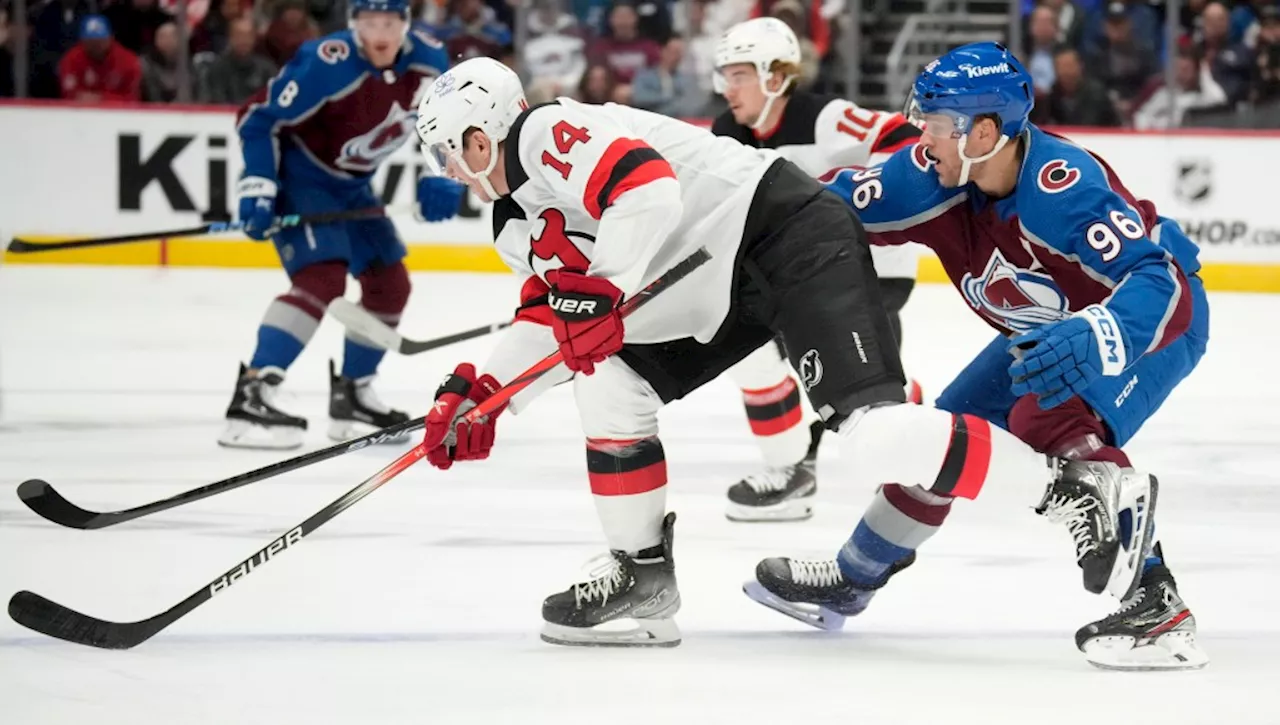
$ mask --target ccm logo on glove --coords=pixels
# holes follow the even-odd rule
[[[1118,376],[1126,367],[1126,352],[1118,325],[1108,309],[1100,305],[1094,304],[1086,307],[1075,314],[1088,322],[1097,337],[1102,363],[1102,376]]]

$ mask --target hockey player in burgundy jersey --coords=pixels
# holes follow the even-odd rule
[[[900,113],[870,111],[842,98],[799,90],[801,53],[799,42],[789,26],[773,17],[751,19],[729,29],[719,40],[715,52],[715,86],[731,107],[714,120],[712,132],[754,147],[775,149],[810,175],[818,178],[838,168],[879,164],[897,150],[914,144],[921,132]],[[811,517],[816,486],[816,454],[822,426],[805,426],[798,382],[778,345],[765,345],[728,372],[741,389],[750,427],[761,449],[765,467],[729,488],[726,515],[736,521],[771,521],[802,520]],[[872,256],[880,282],[881,293],[899,349],[902,337],[899,313],[915,285],[917,257],[912,245],[872,247]],[[921,403],[922,389],[914,380],[908,380],[907,400]]]
[[[1129,589],[1137,575],[1119,555],[1119,503],[1139,496],[1154,505],[1148,480],[1120,477],[1118,467],[1047,459],[1003,430],[986,428],[921,455],[916,438],[858,422],[877,410],[927,409],[949,426],[953,416],[935,409],[903,405],[905,382],[862,229],[849,208],[812,178],[772,150],[751,148],[671,118],[612,104],[594,106],[563,99],[528,109],[518,76],[496,60],[467,59],[435,81],[419,106],[417,129],[429,164],[466,183],[481,200],[494,201],[495,244],[503,259],[525,280],[517,316],[483,369],[464,362],[439,386],[425,429],[426,458],[437,468],[489,456],[500,412],[470,423],[460,416],[558,346],[566,370],[518,393],[507,406],[516,413],[547,386],[571,377],[585,435],[588,480],[611,553],[594,576],[544,600],[544,639],[557,644],[674,645],[681,639],[673,618],[680,603],[672,556],[673,514],[665,511],[667,472],[656,416],[662,406],[699,388],[775,337],[781,337],[802,377],[810,402],[827,427],[868,448],[871,458],[899,458],[904,445],[916,454],[908,463],[932,458],[935,495],[975,497],[990,480],[1089,511],[1086,521],[1071,521],[1074,538],[1091,546],[1083,556],[1086,587]],[[618,305],[700,248],[712,259],[623,321]],[[1149,531],[1143,514],[1135,543]]]
[[[283,214],[308,215],[380,205],[369,179],[381,162],[413,135],[413,114],[420,92],[449,65],[441,44],[419,32],[408,33],[408,0],[352,0],[350,28],[304,44],[293,59],[240,111],[238,127],[246,168],[237,188],[246,233],[256,239],[272,239],[292,286],[269,305],[258,332],[256,349],[248,366],[242,365],[220,443],[225,446],[284,448],[300,446],[308,421],[280,410],[272,401],[286,371],[314,334],[329,302],[344,293],[348,273],[360,281],[363,306],[388,324],[396,325],[410,293],[410,281],[402,260],[406,252],[390,219],[380,218],[273,230],[272,219]],[[331,362],[330,437],[339,440],[408,420],[406,415],[381,403],[370,386],[385,351],[349,332],[345,344],[341,374],[335,374]],[[442,221],[456,215],[465,187],[440,176],[424,176],[417,184],[418,210],[424,221]]]
[[[921,243],[933,249],[967,304],[999,334],[938,398],[937,407],[954,415],[951,426],[907,405],[875,423],[911,435],[916,442],[955,440],[959,431],[1000,427],[1047,455],[1120,465],[1125,478],[1140,477],[1121,448],[1200,360],[1208,340],[1209,313],[1195,248],[1175,222],[1159,216],[1152,204],[1133,195],[1104,161],[1069,141],[1027,123],[1032,104],[1031,79],[1016,59],[997,43],[980,43],[955,50],[928,66],[915,83],[911,109],[928,129],[917,146],[897,153],[880,167],[840,172],[829,186],[856,210],[875,244]],[[765,559],[747,592],[792,616],[807,602],[847,615],[859,613],[890,574],[914,561],[916,549],[943,524],[952,499],[927,488],[931,478],[890,473],[867,514],[832,562]],[[1127,669],[1177,669],[1203,666],[1208,659],[1195,643],[1195,620],[1180,598],[1157,541],[1148,549],[1133,547],[1124,552],[1142,568],[1139,588],[1123,594],[1120,612],[1080,629],[1076,644],[1097,666]],[[1081,521],[1094,510],[1046,498],[1041,507],[1052,517]],[[1134,510],[1129,526],[1142,516],[1152,513]]]

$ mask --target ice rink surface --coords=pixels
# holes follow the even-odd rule
[[[664,411],[662,434],[669,462],[684,643],[673,650],[559,648],[538,640],[541,599],[582,577],[581,564],[604,549],[587,487],[580,433],[568,389],[555,390],[520,416],[503,417],[493,458],[440,473],[422,462],[265,567],[133,651],[97,651],[42,637],[3,618],[0,622],[0,723],[32,724],[453,723],[772,723],[1279,723],[1280,566],[1274,532],[1280,529],[1280,390],[1275,371],[1280,296],[1217,294],[1212,297],[1213,336],[1204,362],[1128,448],[1136,464],[1159,474],[1161,538],[1213,662],[1203,672],[1126,674],[1094,670],[1073,647],[1074,630],[1116,606],[1081,589],[1068,534],[1029,512],[1043,489],[987,489],[979,502],[959,502],[946,526],[862,616],[837,635],[815,631],[749,601],[739,589],[759,558],[772,555],[830,556],[844,540],[873,492],[850,488],[834,444],[822,450],[818,514],[801,524],[733,525],[722,514],[723,489],[758,463],[736,391],[722,379]],[[128,622],[164,610],[381,468],[408,446],[365,450],[150,518],[99,531],[64,530],[33,515],[12,492],[20,480],[40,476],[79,505],[104,511],[135,506],[296,454],[223,450],[215,444],[240,360],[249,357],[260,313],[286,280],[276,271],[6,267],[0,278],[0,597],[28,588],[88,614]],[[919,287],[905,312],[905,362],[932,397],[992,337],[950,287]],[[514,306],[518,285],[506,275],[418,275],[403,330],[421,339],[504,318]],[[379,389],[386,401],[420,415],[442,376],[461,360],[485,361],[494,338],[413,357],[387,356]],[[325,447],[326,357],[340,357],[340,329],[328,320],[291,372],[285,406],[312,419],[308,448]]]

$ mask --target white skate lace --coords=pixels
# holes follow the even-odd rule
[[[766,468],[763,472],[749,475],[742,480],[756,493],[764,493],[785,490],[795,471],[796,465],[777,468]]]
[[[1056,493],[1044,506],[1043,513],[1051,522],[1064,524],[1072,536],[1076,546],[1077,561],[1081,560],[1089,553],[1097,549],[1097,543],[1093,538],[1090,525],[1091,521],[1090,512],[1099,506],[1099,500],[1088,493],[1078,499]]]
[[[378,413],[386,413],[391,410],[386,404],[382,402],[372,387],[372,378],[368,378],[356,382],[355,389],[355,393],[358,403],[367,410]]]
[[[281,386],[269,384],[264,380],[260,380],[261,384],[258,387],[258,396],[261,402],[267,407],[274,410],[282,412],[280,404],[282,400],[287,404],[291,402],[296,402],[296,396],[290,392],[281,390]]]
[[[843,580],[843,576],[835,560],[815,561],[789,560],[789,564],[792,580],[796,583],[807,586],[825,587],[839,585]]]
[[[605,554],[596,557],[588,562],[590,580],[574,585],[575,606],[588,602],[598,600],[601,605],[606,604],[611,595],[621,588],[623,581],[623,569],[616,556],[612,554]]]

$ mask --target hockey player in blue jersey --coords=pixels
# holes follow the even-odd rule
[[[918,145],[897,153],[878,168],[841,171],[829,186],[857,211],[873,244],[921,243],[932,248],[969,306],[1000,333],[937,399],[937,407],[954,415],[949,431],[903,406],[877,418],[880,435],[907,435],[916,458],[929,436],[950,441],[945,458],[963,478],[975,456],[986,475],[986,443],[997,431],[975,437],[974,431],[990,425],[1006,430],[1039,452],[1064,459],[1096,462],[1099,477],[1114,463],[1127,476],[1138,476],[1122,448],[1196,365],[1208,345],[1209,311],[1195,246],[1174,222],[1157,214],[1154,205],[1131,194],[1104,161],[1071,142],[1028,123],[1033,101],[1031,77],[1013,55],[996,43],[960,47],[930,64],[915,82],[908,114],[926,129]],[[956,495],[905,471],[884,471],[876,498],[834,561],[764,560],[747,590],[756,600],[793,616],[824,612],[828,623],[861,612],[892,575],[914,562],[916,549],[940,527]],[[1138,588],[1124,594],[1119,612],[1079,629],[1075,642],[1093,665],[1121,669],[1178,669],[1204,666],[1208,658],[1195,642],[1195,620],[1180,597],[1157,539],[1152,546],[1121,552],[1143,566]],[[1040,509],[1074,529],[1080,558],[1096,545],[1082,528],[1104,505],[1063,507],[1047,499]],[[1129,512],[1129,528],[1144,514],[1141,504]]]
[[[248,366],[242,365],[220,443],[226,447],[287,448],[300,446],[308,421],[278,409],[272,400],[288,369],[315,332],[329,302],[344,293],[348,274],[360,281],[363,307],[386,323],[396,325],[409,297],[410,279],[402,261],[407,252],[391,221],[385,217],[274,230],[272,220],[281,215],[308,215],[378,206],[381,202],[370,186],[370,177],[382,161],[414,134],[413,114],[420,94],[449,64],[443,45],[420,31],[409,32],[409,0],[351,0],[350,28],[304,44],[294,58],[241,110],[238,126],[246,168],[237,186],[240,219],[246,223],[246,233],[258,240],[272,239],[292,287],[270,303],[259,328],[256,349]],[[331,389],[329,437],[341,440],[407,420],[407,415],[380,402],[370,386],[385,350],[349,332],[345,341],[341,375],[330,366]],[[465,187],[444,177],[424,176],[417,183],[418,212],[425,222],[445,221],[457,213]]]

